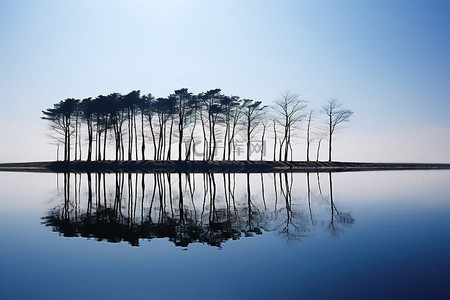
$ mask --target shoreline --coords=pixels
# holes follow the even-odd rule
[[[172,160],[168,161],[159,161],[148,160],[144,161],[72,161],[68,162],[58,161],[13,163],[0,163],[0,172],[27,172],[50,173],[166,173],[278,173],[291,172],[295,173],[318,172],[346,172],[369,171],[396,170],[423,170],[450,169],[450,164],[430,163],[378,163],[356,162],[342,162],[334,161],[330,162],[320,161],[291,161],[287,162],[281,161],[176,161]]]

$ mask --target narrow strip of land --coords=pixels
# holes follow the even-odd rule
[[[0,164],[0,171],[19,172],[36,172],[59,173],[73,172],[74,173],[88,173],[92,172],[107,173],[216,173],[269,173],[292,172],[345,172],[387,170],[415,170],[438,169],[450,169],[450,164],[404,163],[373,163],[351,162],[337,162],[293,161],[289,162],[275,161],[96,161],[92,162],[82,161],[63,162],[61,161],[50,161],[48,162],[6,163]]]

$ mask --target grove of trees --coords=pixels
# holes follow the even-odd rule
[[[331,161],[332,138],[338,125],[348,120],[353,113],[335,100],[329,100],[324,107],[321,115],[326,116],[326,128],[313,133],[313,128],[318,114],[308,108],[308,103],[298,96],[288,92],[284,94],[271,106],[265,105],[260,101],[225,95],[218,88],[197,94],[190,93],[187,88],[182,88],[164,98],[156,98],[151,94],[141,95],[140,91],[133,91],[125,95],[114,93],[81,99],[68,98],[59,102],[42,112],[42,119],[49,121],[53,143],[64,149],[63,161],[78,160],[97,161],[111,159],[118,161],[151,159],[156,160],[237,160],[241,154],[245,155],[246,160],[270,158],[266,156],[268,139],[273,145],[273,160],[287,161],[292,160],[294,151],[300,151],[297,143],[293,143],[293,137],[299,135],[303,122],[306,135],[306,160],[309,160],[311,143],[315,140],[319,141],[317,148],[325,137],[329,143],[329,160]]]

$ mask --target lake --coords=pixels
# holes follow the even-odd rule
[[[133,297],[159,299],[414,299],[450,299],[450,170],[431,171],[392,171],[339,173],[227,174],[78,174],[0,173],[0,299],[128,299]]]

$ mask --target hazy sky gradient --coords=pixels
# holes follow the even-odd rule
[[[330,97],[336,98],[354,111],[353,119],[337,137],[334,156],[335,160],[450,162],[450,34],[450,1],[169,1],[4,1],[0,2],[0,138],[1,142],[0,161],[54,160],[55,151],[46,138],[46,123],[40,119],[41,111],[66,98],[81,98],[114,92],[127,93],[135,88],[158,97],[166,96],[175,89],[187,87],[195,93],[218,87],[225,93],[262,101],[269,104],[285,91],[299,93],[317,109]],[[315,125],[322,128],[322,120]]]

